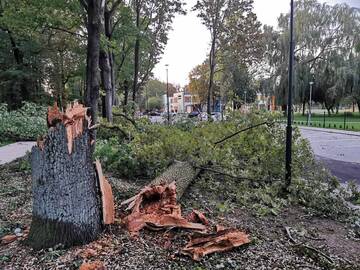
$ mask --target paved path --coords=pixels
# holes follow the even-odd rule
[[[314,153],[318,160],[322,161],[329,170],[343,182],[346,182],[350,180],[354,180],[360,185],[360,132],[352,132],[310,128],[300,128],[303,136],[308,139],[314,152]]]
[[[32,146],[33,146],[37,143],[35,142],[19,142],[11,144],[1,147],[0,148],[0,165],[3,164],[10,162],[18,158],[25,156],[27,151],[31,151]]]

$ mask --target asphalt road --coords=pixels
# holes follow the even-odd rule
[[[342,182],[347,182],[354,179],[360,186],[360,133],[352,132],[346,132],[334,131],[323,129],[305,128],[301,128],[301,132],[304,137],[308,139],[316,157],[320,161]]]

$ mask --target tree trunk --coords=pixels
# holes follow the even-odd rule
[[[104,5],[103,1],[93,0],[88,0],[86,9],[87,11],[87,30],[88,34],[87,43],[87,56],[86,79],[86,83],[85,102],[86,106],[91,108],[90,112],[93,123],[97,123],[97,116],[99,93],[99,62],[100,42],[100,38],[102,26],[102,20]],[[91,137],[95,140],[95,132],[92,132]]]
[[[115,60],[114,62],[115,56],[113,52],[109,52],[110,59],[111,75],[112,94],[112,99],[114,107],[115,106],[119,105],[119,101],[117,96],[116,93],[116,81],[115,76],[116,78],[115,69]]]
[[[302,115],[304,116],[305,115],[306,103],[304,98],[302,106]]]
[[[109,55],[104,49],[100,49],[100,58],[101,78],[102,84],[104,88],[106,94],[105,97],[105,106],[106,118],[108,122],[112,123],[113,121],[112,108],[113,104],[112,97],[113,99],[111,76],[111,69]]]
[[[132,98],[135,103],[136,100],[136,94],[138,83],[139,63],[140,43],[140,36],[139,38],[140,32],[140,5],[139,0],[137,0],[135,1],[136,17],[136,25],[138,33],[136,38],[134,50],[134,72],[133,85],[133,89]]]
[[[74,144],[70,152],[67,138],[68,132],[63,124],[59,123],[56,127],[51,128],[45,141],[43,147],[36,146],[32,148],[31,162],[32,170],[33,216],[29,235],[28,242],[35,250],[51,247],[60,243],[66,247],[74,245],[86,243],[95,239],[102,230],[101,215],[101,204],[97,179],[91,156],[91,140],[89,134],[89,130],[85,128],[81,135],[74,138]]]
[[[124,91],[124,99],[123,106],[123,110],[126,114],[127,103],[128,104],[129,88],[129,82],[126,80],[125,79],[123,83]]]
[[[211,104],[213,88],[213,83],[215,68],[215,52],[216,38],[216,34],[215,32],[213,33],[211,49],[209,58],[210,70],[209,84],[207,102],[207,109],[208,119],[211,120]]]
[[[188,162],[184,162],[176,161],[159,176],[152,181],[149,185],[158,185],[162,183],[170,184],[175,181],[176,183],[177,198],[180,199],[189,185],[199,174],[200,170],[196,169]]]

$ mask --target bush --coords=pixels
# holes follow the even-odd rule
[[[205,189],[212,190],[215,183],[220,183],[216,190],[217,194],[227,194],[223,201],[236,201],[238,205],[244,205],[259,214],[276,214],[289,202],[306,206],[315,214],[338,217],[348,213],[346,208],[341,200],[334,190],[338,183],[317,165],[307,141],[301,138],[299,129],[294,128],[293,145],[293,182],[290,188],[290,195],[286,201],[282,196],[284,179],[285,145],[285,135],[284,128],[275,120],[277,116],[266,113],[254,112],[247,115],[242,115],[235,113],[229,116],[226,121],[218,122],[180,122],[171,126],[139,122],[140,129],[131,131],[132,140],[115,138],[98,141],[96,149],[96,156],[100,158],[106,169],[123,177],[132,178],[137,177],[152,178],[162,172],[173,160],[189,161],[196,167],[203,169],[202,179],[211,181],[201,181]],[[271,125],[264,125],[239,134],[219,144],[214,143],[244,128],[267,120]],[[208,167],[218,172],[207,170]]]
[[[0,104],[0,133],[2,137],[1,140],[36,140],[38,136],[46,134],[47,128],[46,120],[46,116],[47,108],[33,103],[24,102],[22,107],[20,109],[13,111],[8,111],[8,106],[5,104]]]

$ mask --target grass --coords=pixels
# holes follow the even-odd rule
[[[344,129],[352,131],[360,131],[360,113],[347,113],[346,116],[345,129],[344,126],[344,113],[340,113],[331,115],[325,114],[325,126],[324,123],[324,114],[312,114],[311,121],[309,126],[313,127],[317,127],[335,129],[339,129],[344,130]],[[307,121],[308,115],[296,114],[294,116],[294,124],[307,126]]]
[[[8,140],[0,140],[0,147],[8,145],[14,143],[14,141]]]

